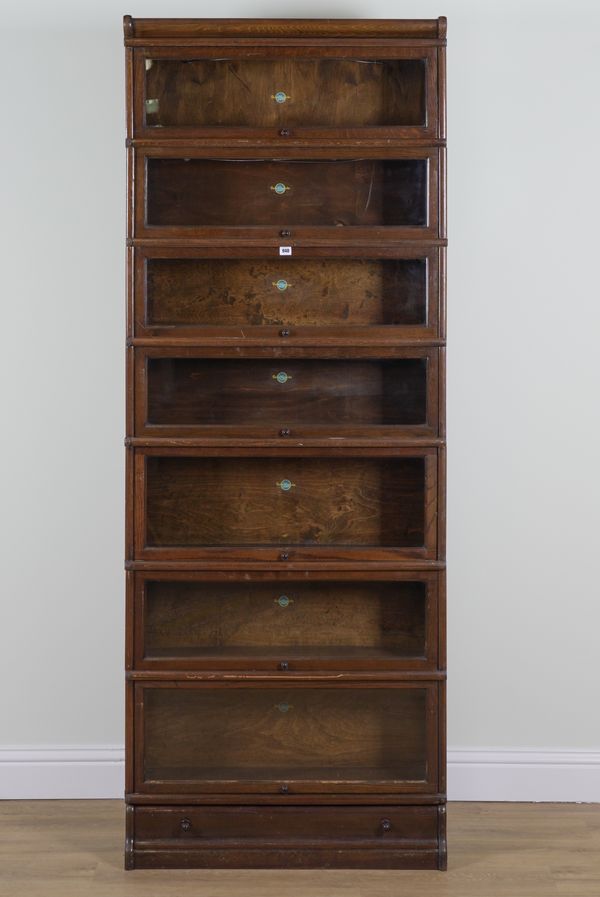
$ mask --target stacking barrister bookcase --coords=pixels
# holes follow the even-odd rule
[[[445,868],[444,311],[445,238],[444,19],[399,21],[125,19],[128,132],[127,706],[126,867],[268,867]]]

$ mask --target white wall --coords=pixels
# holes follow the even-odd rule
[[[600,751],[597,662],[600,609],[596,556],[600,530],[598,356],[600,297],[597,283],[600,6],[595,0],[496,0],[426,0],[276,4],[242,1],[221,3],[217,14],[233,16],[434,17],[442,13],[449,17],[449,609],[449,744],[458,747]],[[122,744],[123,573],[122,568],[124,317],[124,101],[121,14],[198,16],[215,14],[215,5],[199,2],[148,2],[126,8],[122,2],[59,0],[54,3],[5,4],[2,43],[2,266],[3,516],[2,615],[0,654],[3,681],[0,745],[108,746]]]

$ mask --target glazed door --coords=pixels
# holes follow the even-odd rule
[[[402,448],[382,450],[384,457],[363,457],[361,450],[346,449],[343,455],[329,452],[298,454],[298,449],[278,447],[277,456],[250,457],[240,449],[215,449],[151,448],[136,451],[136,503],[138,555],[142,559],[216,560],[226,565],[229,560],[300,561],[364,561],[435,557],[438,519],[434,513],[437,494],[437,450],[433,448]]]
[[[438,581],[436,573],[366,574],[348,580],[338,573],[287,574],[231,573],[225,578],[211,578],[211,573],[155,572],[135,573],[135,664],[137,669],[219,669],[289,671],[303,670],[436,669],[438,656],[436,637],[439,610]]]
[[[206,343],[215,340],[233,340],[255,345],[270,340],[284,345],[324,342],[331,344],[386,344],[407,340],[414,342],[438,336],[442,293],[444,249],[439,247],[381,246],[366,246],[351,253],[331,247],[321,251],[308,247],[294,248],[292,257],[279,255],[278,247],[229,249],[209,248],[138,248],[133,250],[136,276],[132,337],[192,338]]]
[[[325,49],[315,48],[245,46],[242,53],[235,47],[209,48],[191,50],[164,48],[136,51],[135,76],[140,88],[134,113],[136,133],[148,137],[250,137],[286,140],[337,137],[437,138],[438,134],[437,81],[437,53],[434,48],[367,45],[358,53],[331,45]]]
[[[438,349],[397,349],[375,358],[356,353],[289,349],[284,356],[269,348],[233,352],[190,349],[149,349],[136,349],[137,436],[205,436],[263,438],[274,437],[300,438],[340,436],[435,436],[438,432]]]
[[[136,238],[231,238],[272,240],[293,247],[296,240],[333,238],[339,243],[361,239],[378,242],[387,238],[434,239],[442,237],[438,188],[442,148],[374,148],[367,153],[341,147],[319,156],[305,148],[260,154],[245,148],[201,150],[192,145],[173,149],[159,146],[136,150]]]
[[[345,683],[291,684],[272,682],[259,685],[228,682],[225,688],[214,683],[184,681],[136,684],[136,729],[140,734],[136,771],[137,788],[141,793],[255,792],[276,794],[370,792],[379,791],[428,792],[437,788],[437,759],[434,747],[437,730],[437,682],[406,683],[373,687]]]

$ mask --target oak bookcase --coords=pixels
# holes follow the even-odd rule
[[[268,867],[445,868],[445,438],[444,417],[445,275],[445,20],[267,20],[133,19],[126,15],[128,205],[127,456],[127,632],[126,867]]]

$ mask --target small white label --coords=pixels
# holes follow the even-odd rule
[[[292,254],[292,247],[290,246],[280,246],[279,249],[279,255],[282,256],[291,256]]]

